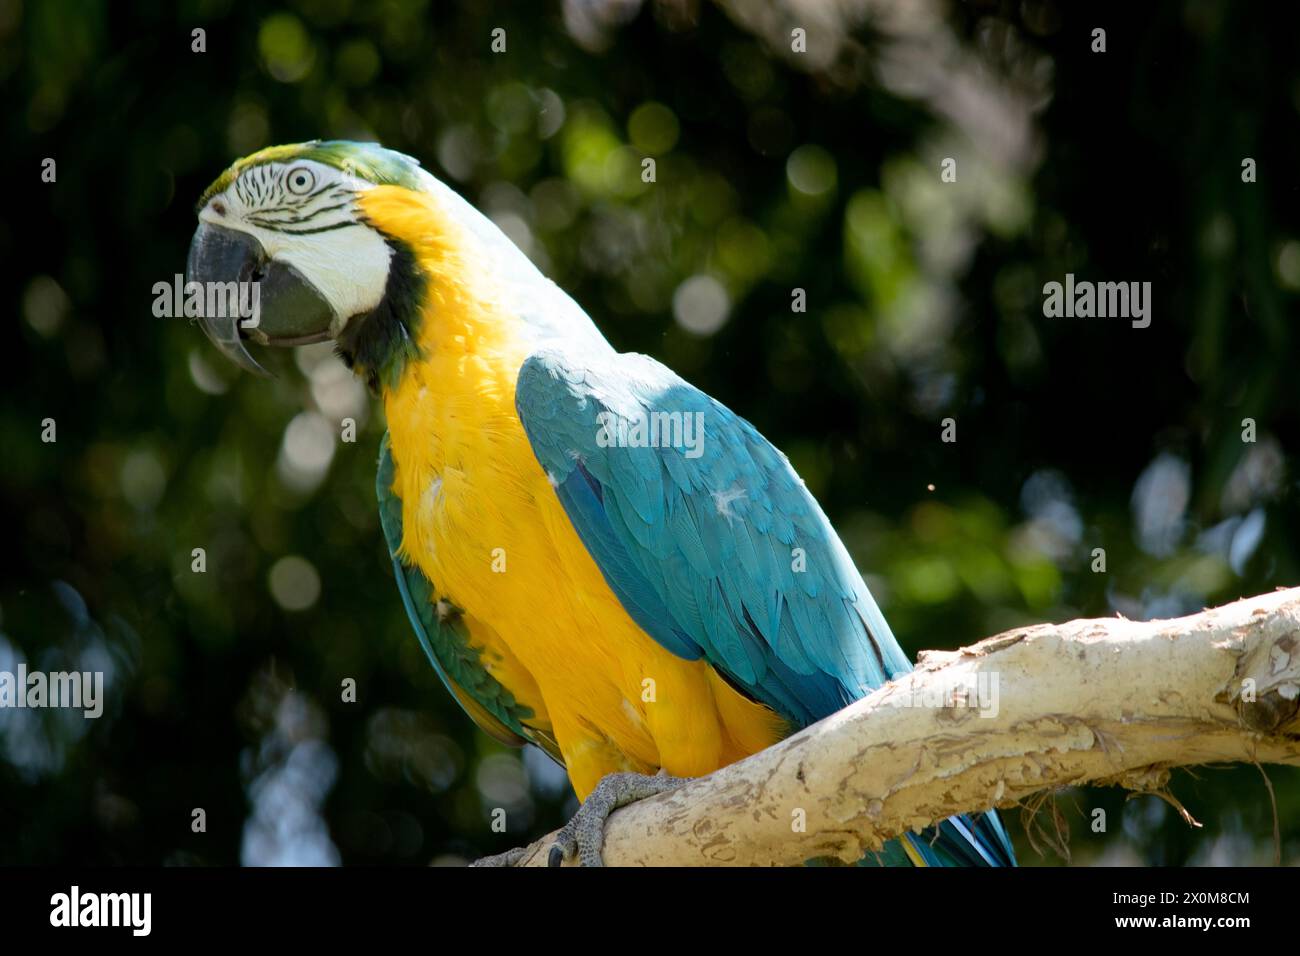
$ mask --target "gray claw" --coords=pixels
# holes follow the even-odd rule
[[[608,817],[614,810],[645,798],[676,789],[688,781],[684,778],[672,777],[661,771],[653,776],[629,772],[613,773],[603,777],[572,818],[559,832],[548,856],[548,866],[559,866],[576,854],[582,867],[600,867],[604,865],[602,855],[605,825]]]

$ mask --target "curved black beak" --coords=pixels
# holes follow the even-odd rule
[[[240,367],[265,377],[270,374],[247,352],[243,341],[246,337],[262,344],[291,346],[328,340],[334,317],[333,309],[312,284],[291,266],[269,258],[260,242],[248,233],[202,222],[193,236],[186,267],[186,293],[189,298],[192,282],[201,284],[203,308],[196,317],[207,336],[219,350]]]

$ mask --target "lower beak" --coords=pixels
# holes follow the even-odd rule
[[[329,339],[335,316],[331,306],[305,277],[291,266],[268,257],[260,242],[248,233],[202,222],[193,237],[186,266],[187,295],[192,281],[202,284],[204,306],[198,319],[203,331],[219,350],[240,367],[265,377],[270,374],[245,350],[244,339],[249,338],[261,344],[287,346],[308,344]]]

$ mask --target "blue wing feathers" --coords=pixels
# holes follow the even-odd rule
[[[829,523],[787,461],[751,425],[648,358],[601,352],[579,357],[557,350],[542,350],[525,361],[517,385],[517,409],[540,463],[557,481],[561,500],[608,582],[640,626],[675,653],[691,658],[703,655],[752,696],[801,725],[820,719],[842,704],[911,667],[882,619],[854,613],[856,603],[874,603]],[[606,447],[599,441],[604,413],[631,424],[655,411],[703,417],[703,441],[698,458],[671,447]],[[793,570],[795,546],[804,549],[802,569]],[[791,707],[790,692],[807,703]],[[880,630],[868,638],[867,619]]]
[[[553,348],[538,350],[524,362],[517,381],[516,407],[537,459],[552,477],[565,511],[616,596],[637,624],[668,650],[686,659],[705,658],[734,685],[800,727],[817,721],[912,668],[833,527],[786,459],[747,422],[646,356],[617,354],[602,344],[579,350]],[[908,840],[921,857],[932,864],[1005,865],[1015,863],[1008,840],[994,813],[953,819]],[[607,414],[630,425],[653,414],[692,416],[703,422],[702,445],[688,448],[608,441]],[[795,547],[803,551],[797,569]]]

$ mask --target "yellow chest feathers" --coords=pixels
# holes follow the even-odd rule
[[[456,589],[455,600],[477,604],[499,598],[503,583],[483,574],[510,576],[513,563],[522,571],[536,558],[537,535],[530,530],[537,518],[539,484],[547,483],[515,412],[513,372],[510,356],[442,353],[417,363],[387,400],[388,421],[401,487],[408,551],[421,562],[441,589]]]

